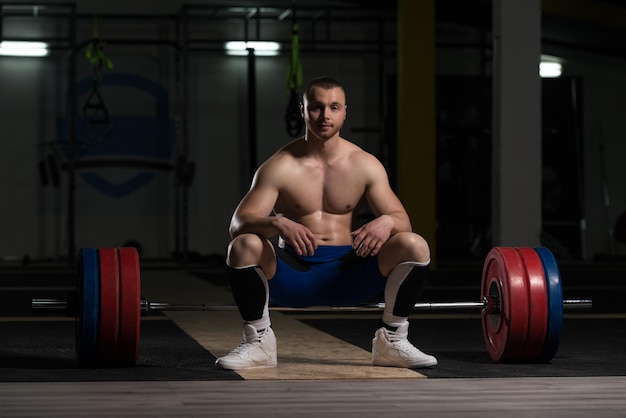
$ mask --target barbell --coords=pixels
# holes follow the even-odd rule
[[[414,310],[447,310],[469,309],[480,310],[484,340],[489,355],[496,362],[544,363],[550,361],[557,352],[561,336],[564,308],[592,308],[592,300],[576,299],[563,300],[560,272],[554,256],[547,248],[509,247],[495,247],[488,254],[483,266],[481,286],[481,300],[473,302],[428,302],[415,304]],[[69,316],[76,316],[76,351],[79,365],[96,367],[111,366],[131,366],[137,364],[140,336],[140,317],[153,311],[184,310],[219,311],[236,310],[236,306],[215,304],[179,305],[162,302],[152,302],[141,298],[139,257],[134,247],[114,248],[83,248],[79,251],[76,293],[65,299],[32,299],[32,310],[40,312],[63,311]],[[335,307],[320,306],[301,308],[270,306],[272,311],[333,312],[357,312],[380,311],[384,309],[384,302],[357,306]]]

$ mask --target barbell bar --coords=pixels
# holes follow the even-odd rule
[[[549,362],[556,353],[560,339],[564,309],[585,309],[593,307],[590,299],[563,300],[559,269],[551,252],[545,248],[494,247],[488,254],[483,267],[480,302],[428,302],[415,304],[414,310],[443,310],[480,309],[484,340],[490,357],[497,362]],[[137,362],[140,333],[140,316],[153,311],[182,310],[216,311],[237,310],[233,305],[202,304],[198,305],[179,305],[142,299],[140,295],[140,270],[138,252],[133,248],[84,248],[79,251],[77,293],[65,300],[55,299],[32,299],[32,309],[39,312],[64,311],[66,315],[73,314],[77,317],[76,347],[79,364],[89,366],[132,366]],[[384,303],[342,307],[312,307],[302,308],[271,306],[270,310],[290,312],[357,312],[380,311],[384,309]]]
[[[140,300],[140,312],[143,317],[154,311],[234,311],[238,309],[236,305],[209,304],[174,304],[162,302],[151,302],[145,299]],[[365,304],[353,306],[324,306],[296,307],[270,306],[268,310],[278,312],[318,312],[322,313],[343,312],[378,312],[383,311],[386,303],[379,303]],[[474,310],[481,309],[486,313],[486,301],[480,302],[423,302],[414,304],[414,311],[459,310]],[[68,308],[67,300],[55,298],[33,298],[32,303],[32,311],[39,313],[65,313]],[[591,309],[593,304],[591,299],[568,299],[563,301],[563,308],[567,310],[580,309]],[[491,314],[498,313],[494,309]]]
[[[269,310],[279,312],[318,312],[322,313],[345,312],[379,312],[385,309],[385,303],[381,303],[365,304],[353,306],[321,306],[299,307],[269,306]],[[234,305],[204,304],[196,305],[181,305],[158,302],[149,302],[148,300],[142,299],[140,304],[142,315],[146,315],[151,311],[236,311],[238,308]],[[460,310],[472,310],[481,309],[486,314],[486,301],[480,302],[460,302],[423,302],[414,304],[414,310],[419,311]],[[568,310],[573,309],[589,309],[593,307],[592,299],[568,299],[563,301],[563,308]],[[491,314],[498,313],[495,309]]]

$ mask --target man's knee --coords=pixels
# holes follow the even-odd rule
[[[421,236],[412,232],[403,232],[395,235],[386,242],[379,254],[379,267],[382,274],[387,276],[396,265],[405,262],[427,263],[430,259],[430,249],[426,240]]]
[[[257,265],[260,263],[263,251],[263,239],[255,234],[243,234],[234,238],[230,243],[228,247],[227,260],[227,265],[234,267],[240,267],[250,265]]]
[[[410,237],[409,238],[410,244],[415,254],[418,259],[413,261],[424,262],[430,260],[430,250],[428,242],[421,236],[415,233],[409,233]]]
[[[390,244],[396,254],[400,254],[403,259],[398,262],[408,261],[425,262],[430,259],[430,249],[427,241],[421,235],[411,232],[402,232],[392,237],[393,241]]]
[[[274,276],[276,269],[276,254],[270,241],[256,234],[243,234],[234,238],[228,246],[227,260],[227,265],[236,268],[252,266],[260,266],[268,279]]]

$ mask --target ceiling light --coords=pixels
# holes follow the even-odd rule
[[[48,55],[48,45],[43,42],[15,41],[0,41],[0,55],[9,56],[18,56],[39,57]]]
[[[539,73],[542,78],[549,78],[560,77],[562,73],[562,67],[561,63],[557,62],[541,62],[539,68]]]
[[[248,55],[248,50],[250,49],[254,50],[254,54],[258,56],[274,56],[278,55],[281,48],[281,43],[269,41],[228,41],[224,46],[228,55]]]

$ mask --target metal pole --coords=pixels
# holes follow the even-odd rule
[[[181,112],[182,137],[181,152],[184,164],[182,168],[182,174],[186,171],[189,158],[189,137],[188,124],[189,102],[189,61],[188,46],[189,42],[188,33],[188,16],[185,12],[184,19],[184,26],[182,45],[182,70],[180,70],[180,74],[183,93],[182,95]],[[189,194],[188,185],[185,180],[181,179],[179,181],[181,189],[181,226],[182,232],[181,236],[182,244],[183,260],[185,264],[188,262],[189,254]]]
[[[238,306],[232,305],[208,304],[189,305],[191,304],[174,304],[159,302],[153,302],[143,299],[140,302],[140,309],[143,315],[153,311],[236,311]],[[272,311],[281,312],[372,312],[384,310],[385,303],[376,303],[363,305],[334,307],[330,306],[294,307],[273,306],[268,308]],[[480,302],[430,302],[416,303],[413,310],[451,310],[474,309],[486,309],[486,304],[485,300]],[[62,312],[66,310],[68,304],[66,300],[47,298],[32,299],[31,304],[33,312]],[[563,309],[588,309],[592,308],[592,300],[586,299],[569,299],[563,301]]]
[[[67,259],[71,265],[75,260],[75,202],[76,180],[75,164],[76,130],[77,101],[76,92],[76,40],[75,27],[76,23],[75,14],[75,10],[73,7],[70,17],[70,50],[68,58],[68,108],[69,112],[68,119],[68,160],[67,164],[68,176],[67,217]]]
[[[254,174],[257,167],[257,111],[256,104],[257,100],[256,95],[256,81],[255,58],[255,52],[253,48],[249,48],[248,51],[248,124],[248,131],[249,141],[248,145],[249,157],[249,173],[251,178]]]

